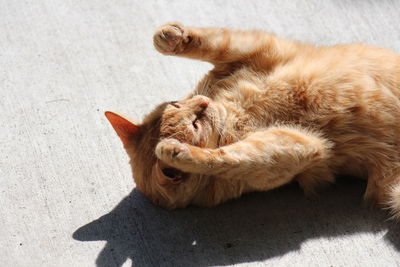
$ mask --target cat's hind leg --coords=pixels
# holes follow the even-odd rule
[[[394,184],[389,187],[388,192],[388,200],[387,205],[389,208],[391,213],[395,219],[400,219],[400,175],[399,178]]]
[[[400,180],[399,178],[396,182],[388,187],[388,195],[386,203],[384,203],[389,209],[393,219],[395,219],[399,220],[400,218]]]
[[[400,168],[399,164],[394,164],[397,166],[385,166],[385,168],[374,168],[370,173],[368,178],[368,182],[364,198],[368,204],[377,205],[388,208],[394,219],[400,219]]]

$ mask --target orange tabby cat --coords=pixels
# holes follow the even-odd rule
[[[369,179],[364,199],[390,207],[395,217],[400,217],[400,56],[388,50],[362,44],[352,44],[318,47],[310,44],[286,40],[262,31],[186,27],[178,23],[170,23],[159,28],[154,35],[154,47],[163,54],[187,57],[211,62],[215,66],[202,80],[192,94],[182,101],[162,103],[139,124],[113,112],[106,112],[107,117],[120,137],[130,157],[135,181],[138,188],[156,204],[169,208],[185,207],[190,204],[212,206],[247,192],[269,190],[296,180],[307,194],[313,194],[319,186],[333,182],[336,174],[356,176]]]

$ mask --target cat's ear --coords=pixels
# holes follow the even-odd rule
[[[120,138],[124,145],[128,145],[133,138],[138,134],[140,130],[140,125],[136,124],[126,117],[120,114],[113,112],[109,111],[105,111],[105,115]]]

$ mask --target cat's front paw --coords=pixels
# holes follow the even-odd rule
[[[177,22],[173,22],[160,27],[161,28],[157,29],[153,37],[153,42],[156,49],[160,52],[166,54],[173,54],[183,49],[185,44],[190,43],[190,38],[188,34],[183,25]]]
[[[191,154],[189,148],[184,144],[175,139],[165,139],[161,141],[160,141],[156,147],[155,152],[157,157],[162,161],[173,166],[174,166],[178,163],[183,161],[184,162],[190,161],[191,157]]]

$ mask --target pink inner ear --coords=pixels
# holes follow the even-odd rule
[[[109,111],[105,111],[105,115],[110,122],[116,132],[120,138],[124,145],[128,145],[132,139],[133,138],[139,133],[140,127],[140,126],[136,124],[126,117],[120,114],[113,112]]]

